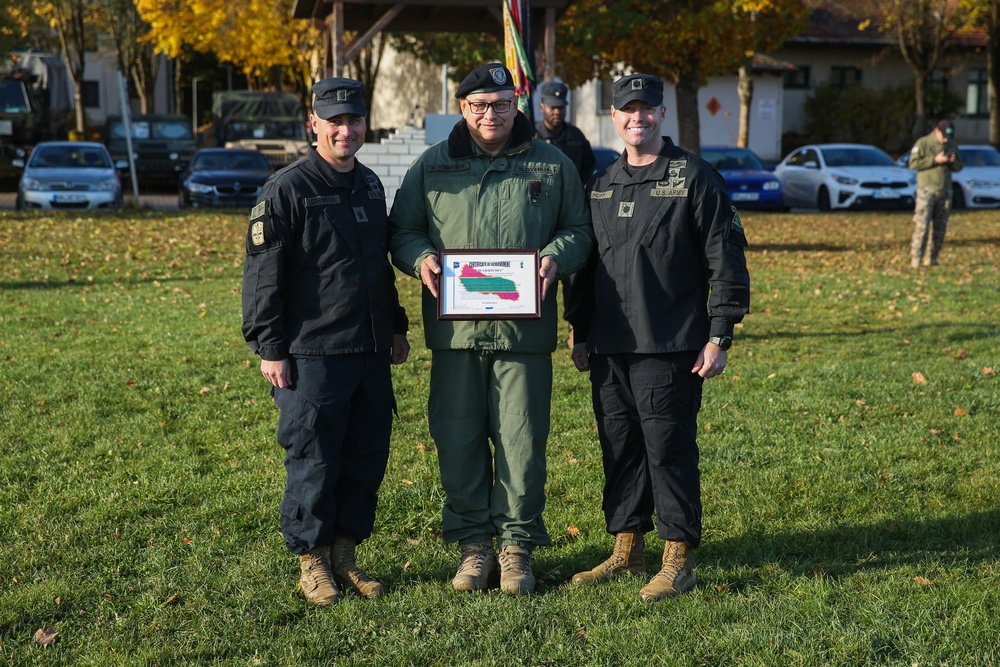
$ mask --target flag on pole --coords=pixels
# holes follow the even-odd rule
[[[535,85],[534,62],[534,44],[531,20],[530,0],[503,0],[505,64],[513,76],[515,89],[519,97],[519,108],[534,124],[532,97]]]

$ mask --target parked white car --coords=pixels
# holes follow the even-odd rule
[[[16,209],[73,209],[77,210],[116,209],[122,206],[122,188],[117,169],[128,165],[124,161],[116,165],[105,146],[95,142],[39,142],[26,160],[17,159],[12,161],[13,165],[24,169],[19,182],[16,203]]]
[[[875,146],[859,144],[833,143],[803,146],[789,153],[776,167],[774,172],[781,184],[785,207],[817,208],[821,210],[840,209],[858,209],[913,208],[915,201],[916,180],[914,172],[900,167],[883,151]]]
[[[988,144],[981,145],[959,145],[958,149],[963,162],[963,169],[952,174],[953,187],[952,194],[952,209],[973,208],[1000,208],[1000,151]],[[897,159],[897,164],[908,168],[909,151]]]

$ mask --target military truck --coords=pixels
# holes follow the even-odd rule
[[[178,114],[137,114],[131,116],[132,146],[135,162],[137,179],[143,183],[174,183],[186,168],[197,148],[190,121],[186,116]],[[124,119],[120,116],[110,116],[105,124],[103,140],[114,160],[128,159],[127,133]]]
[[[15,159],[23,160],[36,143],[43,141],[67,139],[69,116],[73,106],[73,98],[65,64],[60,57],[45,53],[32,51],[13,52],[0,66],[0,177],[14,177],[20,172],[10,162]]]
[[[295,94],[280,92],[245,91],[223,91],[213,93],[213,127],[216,143],[219,147],[252,149],[262,153],[275,169],[286,166],[305,154],[310,144],[306,131],[306,119],[303,105]]]

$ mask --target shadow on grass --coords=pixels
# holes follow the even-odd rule
[[[907,568],[926,576],[928,569],[955,564],[968,565],[997,562],[1000,552],[994,535],[1000,534],[1000,511],[988,511],[926,520],[908,519],[891,520],[869,525],[847,525],[820,531],[753,532],[705,544],[698,552],[699,560],[724,570],[761,567],[773,563],[795,576],[808,577],[823,576],[837,578],[861,572]],[[754,582],[742,582],[743,587],[752,586]]]

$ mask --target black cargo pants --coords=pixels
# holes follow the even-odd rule
[[[286,488],[281,505],[281,528],[287,548],[296,555],[320,546],[330,546],[335,537],[348,537],[360,542],[370,536],[374,523],[378,489],[384,476],[388,459],[392,415],[396,407],[391,380],[389,351],[322,356],[300,356],[292,358],[292,389],[273,388],[272,395],[280,410],[277,439],[286,452],[284,463],[287,474]]]

